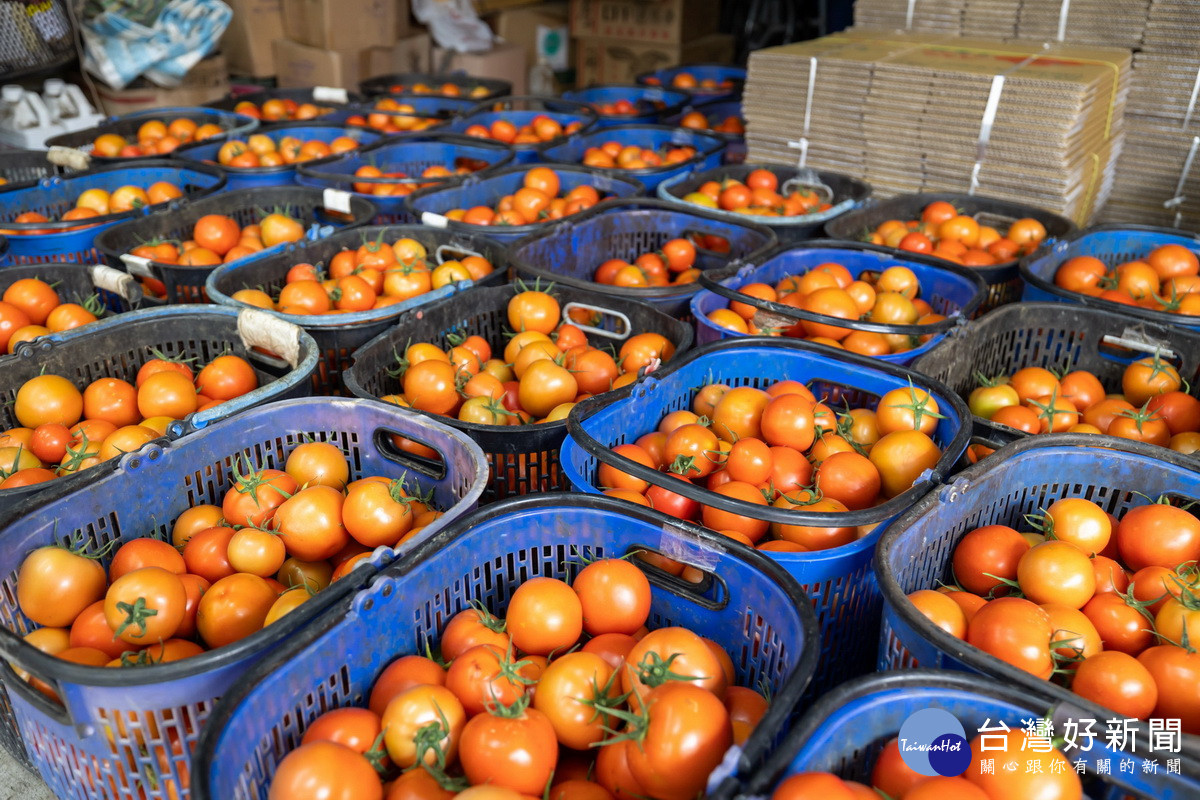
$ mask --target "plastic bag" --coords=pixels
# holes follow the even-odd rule
[[[232,17],[232,10],[222,0],[169,0],[150,27],[112,7],[83,22],[82,29],[85,47],[84,67],[111,87],[121,89],[142,75],[157,84],[167,87],[177,86],[188,72],[201,60],[215,50]]]
[[[494,38],[492,31],[477,15],[471,0],[412,0],[413,13],[417,20],[428,27],[434,42],[441,48],[458,52],[483,52],[492,49]]]

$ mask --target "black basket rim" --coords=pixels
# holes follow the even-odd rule
[[[461,87],[470,87],[481,86],[497,93],[491,99],[510,95],[512,88],[511,82],[499,79],[470,76],[462,73],[401,72],[399,73],[385,73],[367,78],[359,82],[358,87],[360,93],[369,97],[391,95],[388,86],[399,83],[404,84],[416,82],[445,84],[451,83]],[[416,96],[450,97],[458,100],[460,95],[443,95],[438,92],[427,92]],[[410,91],[396,94],[415,94]]]
[[[470,176],[450,176],[442,178],[424,178],[417,176],[402,178],[374,177],[359,177],[349,173],[324,172],[314,168],[320,166],[330,166],[340,162],[363,158],[392,147],[411,145],[418,147],[425,144],[445,144],[462,147],[478,147],[495,152],[502,157],[492,166],[471,174],[490,174],[510,164],[514,156],[513,151],[508,146],[496,141],[447,132],[398,138],[381,135],[380,139],[367,145],[348,152],[296,165],[298,174],[310,179],[341,183],[391,184],[396,183],[436,183],[441,186],[459,182]]]
[[[687,160],[677,163],[634,169],[612,168],[597,168],[602,170],[630,176],[636,179],[642,176],[653,177],[661,174],[685,169],[682,174],[690,174],[686,167],[696,165],[727,147],[728,141],[704,131],[677,127],[654,122],[640,122],[634,121],[594,129],[577,134],[574,141],[565,141],[546,143],[538,147],[539,156],[543,158],[549,163],[580,163],[573,160],[563,161],[548,151],[574,144],[587,146],[584,140],[592,139],[621,131],[660,131],[677,136],[693,137],[698,141],[685,146],[695,146],[697,150],[696,154]]]
[[[845,182],[851,189],[839,200],[836,195],[831,209],[792,217],[753,217],[762,224],[786,232],[795,227],[811,226],[819,239],[822,226],[831,219],[851,213],[861,208],[860,204],[869,202],[874,190],[870,183],[846,174],[825,170],[811,170],[824,182]],[[799,173],[803,168],[796,165],[779,162],[746,162],[741,164],[725,164],[713,168],[687,173],[675,179],[669,179],[658,187],[659,196],[668,195],[678,204],[690,207],[694,205],[683,200],[684,195],[709,181],[716,181],[735,173],[760,169],[768,170],[784,181],[782,173]],[[718,208],[709,210],[735,220],[747,216]],[[840,213],[835,217],[827,216],[841,204],[850,201],[857,205]],[[739,135],[705,131],[710,136],[742,138]]]
[[[545,113],[574,115],[582,118],[582,127],[574,133],[566,133],[547,142],[513,144],[507,145],[516,152],[541,152],[544,148],[565,143],[570,137],[594,131],[599,122],[600,117],[589,104],[550,96],[532,95],[507,95],[481,101],[473,108],[463,112],[459,119],[463,124],[470,123],[474,117],[487,113],[504,113],[494,107],[501,104],[509,105],[509,111],[532,111],[532,109],[512,109],[511,104],[516,103],[541,104]]]
[[[232,90],[216,100],[203,104],[206,107],[232,111],[235,105],[245,100],[261,107],[262,102],[272,99],[295,99],[288,95],[298,93],[302,94],[307,93],[310,99],[306,101],[322,107],[338,108],[345,105],[365,101],[365,97],[357,92],[346,90],[348,99],[346,103],[327,101],[317,101],[311,97],[315,87],[303,88],[270,88],[262,87],[250,92],[235,94]]]
[[[936,486],[948,481],[955,463],[970,441],[972,416],[965,402],[944,383],[896,365],[866,356],[833,350],[801,340],[783,340],[772,337],[738,337],[714,342],[691,350],[659,371],[628,386],[583,401],[572,408],[567,420],[567,433],[576,445],[597,460],[655,485],[661,486],[705,505],[755,519],[786,524],[858,526],[875,524],[896,515],[898,510],[906,509]],[[751,347],[799,351],[854,365],[866,371],[882,372],[893,378],[904,378],[953,407],[962,424],[943,451],[929,478],[876,506],[844,512],[814,512],[757,505],[719,495],[693,483],[675,478],[615,453],[583,429],[582,421],[611,406],[626,400],[636,391],[647,392],[682,368],[699,359],[726,350]]]
[[[564,100],[584,103],[594,107],[594,102],[576,96],[582,93],[597,89],[604,90],[622,90],[641,93],[656,92],[677,96],[673,103],[664,95],[663,102],[668,103],[663,108],[638,111],[628,114],[601,114],[597,109],[597,114],[603,119],[622,119],[635,120],[651,114],[660,119],[680,113],[694,99],[687,93],[675,88],[650,86],[634,83],[606,83],[590,85],[564,92],[562,96]],[[639,97],[639,101],[644,99]]]

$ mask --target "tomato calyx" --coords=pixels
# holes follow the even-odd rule
[[[1040,507],[1037,514],[1027,514],[1023,515],[1025,522],[1035,530],[1043,535],[1047,541],[1054,540],[1058,538],[1055,533],[1055,521],[1046,508]]]
[[[381,730],[368,750],[362,754],[381,777],[385,776],[389,773],[388,754],[383,743],[385,738],[386,732]]]
[[[1152,629],[1154,620],[1154,614],[1148,609],[1171,596],[1171,593],[1166,591],[1161,595],[1155,598],[1142,601],[1137,599],[1134,594],[1133,586],[1131,585],[1125,592],[1117,591],[1114,593],[1124,601],[1126,605],[1140,612],[1151,624]],[[1149,632],[1158,634],[1153,629]]]
[[[511,640],[509,640],[505,654],[498,660],[498,671],[489,679],[494,681],[498,678],[503,678],[511,684],[519,684],[527,687],[536,684],[536,680],[529,678],[520,671],[533,664],[532,660],[527,659],[515,660]]]
[[[994,377],[989,377],[980,371],[974,371],[973,377],[978,387],[983,388],[993,388],[1000,385],[1004,385],[1009,383],[1008,377],[1004,375],[998,375]]]
[[[93,293],[83,300],[80,305],[83,309],[98,318],[103,317],[107,311],[107,309],[97,293]]]
[[[143,667],[157,665],[163,663],[162,659],[165,652],[157,659],[150,655],[149,649],[137,651],[124,651],[120,656],[120,665],[122,668],[131,667]]]
[[[255,471],[247,456],[243,456],[244,473],[240,470],[237,459],[232,466],[234,481],[233,489],[240,494],[250,494],[255,503],[255,507],[261,509],[261,503],[257,495],[257,490],[264,485],[272,488],[285,499],[289,499],[294,495],[272,485],[273,477],[264,477],[263,471]]]
[[[119,637],[130,627],[137,626],[142,632],[136,636],[144,636],[146,632],[146,620],[158,615],[159,611],[148,606],[145,597],[138,596],[133,604],[120,601],[115,604],[116,609],[126,615],[113,635]]]
[[[185,365],[190,366],[199,359],[196,357],[186,357],[182,355],[170,356],[162,352],[156,348],[150,348],[150,353],[153,359],[168,363]],[[218,355],[227,354],[231,351],[227,348]]]
[[[450,735],[450,724],[441,708],[435,704],[439,720],[428,723],[417,730],[413,738],[415,749],[415,763],[405,771],[416,769],[425,769],[445,790],[457,792],[467,789],[470,784],[463,778],[451,778],[447,773],[447,756],[442,744]],[[427,755],[433,755],[434,764],[427,763]],[[381,737],[386,733],[382,730]]]
[[[910,378],[908,388],[910,403],[893,403],[890,408],[909,409],[912,413],[914,430],[920,430],[925,416],[938,420],[947,419],[944,415],[927,407],[934,400],[931,394],[925,392],[924,397],[918,398],[916,394],[916,389]]]
[[[506,620],[495,616],[478,601],[472,600],[470,604],[472,610],[477,614],[479,623],[490,631],[497,633],[502,633],[506,632]]]
[[[1157,412],[1149,409],[1150,400],[1147,400],[1140,409],[1131,410],[1125,409],[1118,411],[1116,415],[1133,420],[1136,428],[1139,434],[1143,433],[1143,427],[1144,423],[1149,422],[1160,421],[1161,417],[1158,416]]]
[[[693,676],[676,673],[671,671],[671,667],[674,661],[682,655],[681,653],[673,653],[664,660],[657,652],[647,652],[641,661],[633,668],[638,681],[644,685],[653,689],[670,681],[696,681],[705,680],[707,676]]]
[[[1021,598],[1025,596],[1020,587],[1019,583],[1015,580],[1010,579],[990,573],[984,572],[982,575],[997,581],[1003,586],[1007,587],[1013,591],[1003,595],[1004,597]],[[996,599],[998,597],[995,593],[999,586],[992,589],[984,598],[988,600]]]

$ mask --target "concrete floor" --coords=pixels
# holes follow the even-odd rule
[[[13,760],[7,753],[0,749],[0,800],[57,800],[40,778],[27,770]]]

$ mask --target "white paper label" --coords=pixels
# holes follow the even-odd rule
[[[322,86],[315,86],[312,91],[313,100],[319,102],[341,103],[344,104],[349,102],[348,93],[346,89],[342,88]]]
[[[130,273],[144,277],[155,278],[154,274],[150,268],[151,261],[147,258],[130,254],[123,254],[121,259],[128,269]]]
[[[330,188],[326,188],[323,192],[323,203],[326,210],[347,214],[351,213],[351,194],[347,192]]]
[[[448,218],[440,214],[432,212],[423,212],[421,218],[423,224],[430,227],[441,228],[446,228],[448,224]]]

